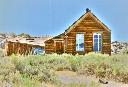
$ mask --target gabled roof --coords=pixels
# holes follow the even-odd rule
[[[84,14],[76,21],[70,26],[69,27],[66,31],[65,29],[65,32],[68,33],[77,25],[87,16],[89,15],[90,16],[103,27],[108,31],[111,32],[111,30],[102,22],[90,11],[92,10],[88,10],[88,12],[87,10],[85,14]]]
[[[62,33],[58,35],[45,41],[44,43],[50,40],[55,39],[53,40],[59,39],[63,39],[64,35],[64,33]]]
[[[52,38],[53,39],[62,39],[64,35],[64,33],[63,33],[59,34],[59,35]]]
[[[48,40],[55,39],[62,39],[64,37],[65,33],[68,33],[76,26],[82,21],[83,21],[83,19],[89,15],[90,16],[98,23],[103,27],[105,28],[103,29],[105,29],[109,32],[111,32],[111,30],[102,22],[91,12],[92,11],[87,8],[86,11],[86,13],[84,14],[76,21],[70,26],[68,27],[70,28],[66,29],[64,33],[60,34],[59,35],[54,37]],[[45,40],[45,42],[46,42],[46,41]]]

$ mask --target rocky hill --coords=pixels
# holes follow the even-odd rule
[[[112,42],[111,45],[112,54],[117,54],[121,53],[124,54],[128,54],[128,43],[126,42],[122,42],[114,41],[116,42]]]

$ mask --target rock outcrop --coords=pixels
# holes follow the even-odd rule
[[[112,52],[111,50],[112,54],[120,54],[120,53],[124,54],[128,54],[128,43],[126,42],[122,42],[114,41],[116,42],[112,42],[111,44],[111,48]]]

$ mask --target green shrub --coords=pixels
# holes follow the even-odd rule
[[[13,86],[20,84],[21,80],[21,76],[19,72],[19,71],[16,70],[14,65],[9,59],[5,57],[1,57],[0,60],[0,83],[1,81],[3,86],[4,86],[8,85]]]
[[[104,78],[113,80],[121,82],[128,83],[128,64],[127,66],[128,60],[128,55],[124,54],[126,55],[116,55],[110,56],[101,54],[93,53],[88,53],[90,54],[86,54],[82,59],[83,63],[80,66],[80,67],[77,72],[79,73],[77,74],[93,75],[94,75],[98,78]]]
[[[21,56],[18,58],[19,57],[15,58],[17,56],[11,56],[13,57],[12,60],[14,63],[17,70],[23,75],[28,78],[30,78],[41,82],[45,81],[43,82],[54,82],[56,81],[56,77],[53,70],[49,70],[51,69],[49,68],[47,63],[44,61],[43,62],[43,58],[39,58],[43,56],[27,56],[23,57],[25,56]]]
[[[56,54],[34,55],[23,56],[19,55],[13,55],[8,58],[5,58],[1,57],[0,66],[0,78],[1,82],[3,80],[7,82],[8,80],[10,84],[16,83],[14,84],[19,84],[34,85],[34,82],[40,83],[37,85],[39,85],[43,82],[48,82],[53,83],[58,82],[57,77],[56,79],[55,71],[58,71],[69,70],[77,72],[78,74],[89,75],[93,75],[97,77],[98,78],[103,78],[117,81],[121,82],[128,83],[128,56],[127,54],[121,55],[112,55],[112,56],[100,54],[98,53],[88,53],[90,54],[80,55],[75,55],[75,56],[68,54],[64,54],[60,55]],[[28,84],[24,82],[27,81],[28,83]],[[28,81],[29,80],[31,81]]]

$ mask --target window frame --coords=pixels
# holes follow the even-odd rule
[[[102,33],[98,32],[94,32],[96,33],[93,33],[93,50],[95,52],[102,52]],[[94,43],[95,38],[94,37],[96,35],[98,35],[98,47],[98,51],[96,51],[94,50],[94,46],[95,42]],[[99,36],[101,36],[101,50],[100,47],[99,44],[100,46],[99,41],[100,39]]]
[[[85,34],[82,32],[78,32],[77,34],[76,32],[76,36],[75,40],[76,38],[75,48],[76,52],[84,52],[85,50]],[[77,50],[77,46],[76,48],[77,44],[77,35],[79,34],[83,34],[84,38],[83,36],[83,43],[84,45],[83,50]]]

